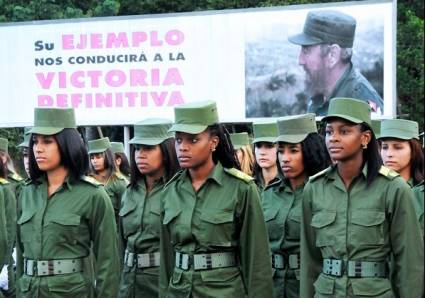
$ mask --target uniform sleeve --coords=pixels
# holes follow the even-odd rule
[[[270,260],[268,235],[262,209],[260,203],[260,199],[258,191],[254,183],[251,182],[245,194],[240,215],[241,226],[240,235],[240,244],[239,251],[243,278],[247,289],[248,297],[261,297],[263,298],[272,297],[272,288],[273,290],[271,259]]]
[[[8,242],[7,240],[7,245],[8,249],[6,258],[8,258],[7,263],[12,260],[12,253],[15,246],[16,236],[17,221],[16,214],[16,201],[15,196],[9,188],[4,188],[4,198],[5,212],[6,220],[7,236]]]
[[[115,298],[117,294],[120,274],[119,267],[118,245],[117,240],[117,234],[113,208],[109,198],[103,188],[99,188],[99,191],[94,195],[93,202],[93,213],[91,221],[91,232],[93,236],[93,252],[96,259],[95,265],[96,297],[108,297]]]
[[[390,202],[389,210],[391,210],[390,239],[393,250],[393,267],[392,282],[396,297],[422,297],[424,288],[423,280],[424,272],[424,244],[420,229],[419,223],[416,217],[412,201],[414,196],[407,184],[397,184],[397,188],[393,190],[389,190],[389,194],[394,194]]]
[[[313,297],[315,292],[313,285],[321,271],[322,266],[321,262],[322,258],[320,250],[315,245],[315,236],[314,231],[310,224],[312,217],[311,202],[312,194],[310,182],[309,184],[308,182],[303,191],[302,206],[301,234],[300,236],[301,244],[300,289],[300,297]]]
[[[7,234],[6,225],[5,206],[3,189],[1,187],[0,189],[0,261],[1,261],[3,265],[6,258],[7,252]]]
[[[170,278],[172,274],[174,267],[174,259],[173,248],[171,244],[169,233],[166,225],[163,224],[164,216],[164,209],[163,200],[161,200],[161,206],[160,221],[161,225],[160,234],[160,265],[159,288],[159,297],[166,297],[168,287]]]

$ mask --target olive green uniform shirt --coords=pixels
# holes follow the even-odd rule
[[[48,198],[47,193],[47,182],[44,177],[23,187],[20,198],[21,208],[18,223],[18,236],[17,240],[18,256],[17,267],[18,287],[17,291],[20,297],[116,297],[118,291],[119,275],[119,269],[117,243],[117,234],[111,202],[103,187],[87,177],[81,177],[78,181],[72,182],[67,178],[63,185],[53,194]],[[23,258],[34,260],[80,259],[88,257],[92,247],[95,259],[95,286],[93,286],[91,273],[81,272],[60,275],[42,276],[30,276],[23,273]]]
[[[6,211],[7,209],[5,201],[5,189],[4,185],[8,182],[0,177],[0,261],[3,267],[3,264],[8,261],[7,260],[6,258],[8,250],[8,239],[7,226]]]
[[[383,166],[371,185],[367,186],[367,163],[359,176],[355,178],[347,190],[335,165],[311,177],[304,190],[302,227],[301,236],[301,278],[300,291],[301,297],[371,297],[421,297],[423,292],[424,256],[424,248],[419,226],[412,203],[412,193],[405,181],[394,172]],[[325,258],[330,259],[385,262],[392,259],[391,270],[395,273],[389,278],[368,277],[364,278],[348,278],[345,272],[340,278],[322,273],[322,262]]]
[[[120,233],[124,248],[129,252],[138,254],[159,252],[160,234],[160,206],[164,182],[162,179],[157,181],[154,185],[153,189],[147,194],[144,179],[141,179],[136,187],[128,187],[124,194],[120,211],[121,229]],[[137,269],[136,266],[130,267],[124,265],[121,279],[119,297],[125,298],[138,297],[158,297],[159,289],[159,267]]]
[[[377,111],[378,107],[383,113],[383,100],[377,92],[364,76],[357,70],[353,66],[351,62],[348,68],[337,82],[333,90],[325,102],[322,95],[318,95],[311,98],[309,100],[307,111],[315,114],[318,116],[327,116],[330,99],[337,97],[345,97],[359,99],[367,102],[371,106],[373,111]]]
[[[286,263],[289,255],[299,255],[300,251],[301,205],[304,185],[292,190],[287,180],[282,179],[268,186],[262,195],[262,205],[268,232],[271,253],[285,256]],[[283,269],[273,269],[273,278],[274,288],[273,295],[275,298],[282,297],[299,297],[299,269],[292,269],[287,268]]]
[[[417,185],[413,188],[414,199],[413,201],[417,219],[418,219],[422,232],[422,238],[424,235],[424,181],[423,181]]]
[[[245,174],[234,169],[224,169],[219,162],[211,172],[208,178],[196,193],[193,188],[188,170],[183,171],[176,175],[166,187],[161,212],[162,222],[161,237],[160,297],[256,297],[267,298],[272,297],[272,276],[267,233],[257,188],[251,178]],[[230,252],[235,252],[240,262],[240,266],[195,271],[191,266],[188,271],[175,267],[174,255],[175,251],[192,255],[197,253]]]

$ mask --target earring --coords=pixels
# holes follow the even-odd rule
[[[367,149],[367,144],[362,144],[362,148],[365,149]]]
[[[215,147],[211,149],[212,152],[216,151],[216,148]]]

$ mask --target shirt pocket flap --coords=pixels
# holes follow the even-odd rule
[[[321,228],[327,226],[331,224],[335,221],[336,216],[336,212],[321,212],[314,215],[313,215],[311,223],[311,226],[317,228]]]
[[[233,280],[238,276],[240,275],[240,270],[236,267],[230,267],[228,268],[221,268],[214,270],[204,270],[200,271],[202,280],[204,282],[227,282]]]
[[[23,212],[21,216],[17,222],[17,224],[21,225],[22,224],[23,224],[29,221],[34,216],[36,212],[34,211],[31,211],[27,212]]]
[[[385,219],[385,212],[375,211],[363,210],[361,211],[353,211],[351,216],[351,220],[353,224],[364,226],[375,226],[383,223]]]
[[[302,222],[301,221],[301,210],[295,210],[294,212],[290,213],[288,217],[289,219],[298,223]]]
[[[166,225],[172,221],[172,220],[178,216],[179,216],[182,211],[178,209],[168,209],[170,210],[165,210],[165,212],[163,220],[163,224]]]
[[[270,208],[266,210],[264,210],[264,218],[266,222],[275,219],[279,211],[279,208]]]
[[[76,226],[80,224],[80,220],[81,218],[79,215],[75,214],[64,214],[63,216],[51,218],[49,222],[51,222],[59,224],[65,226]]]
[[[335,281],[331,278],[324,275],[325,274],[320,274],[318,278],[314,283],[314,287],[316,291],[317,292],[321,294],[332,295],[334,292]]]
[[[18,280],[18,286],[21,292],[24,293],[29,291],[30,290],[31,282],[31,277],[24,275]]]
[[[137,205],[132,203],[126,202],[122,207],[120,211],[119,212],[119,216],[123,217],[131,212],[136,209]]]
[[[386,292],[391,291],[391,285],[388,279],[378,278],[363,278],[361,279],[352,279],[352,284],[353,294],[356,296],[369,296],[376,297],[385,293]]]
[[[201,219],[209,223],[216,224],[220,224],[229,222],[233,222],[234,217],[232,211],[226,211],[220,210],[220,211],[209,213],[204,213],[201,215]]]
[[[180,270],[177,271],[176,268],[173,272],[172,278],[171,280],[172,284],[178,284],[180,281],[182,277],[183,272]]]

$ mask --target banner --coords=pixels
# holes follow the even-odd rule
[[[263,118],[305,113],[308,109],[310,95],[306,90],[306,69],[298,62],[302,46],[291,43],[288,38],[302,31],[308,12],[331,9],[351,15],[357,22],[353,48],[352,65],[367,79],[383,100],[383,108],[376,111],[375,117],[391,117],[395,115],[395,22],[394,4],[390,1],[356,2],[220,11],[155,15],[14,23],[0,25],[0,38],[4,46],[0,48],[0,86],[2,90],[0,112],[0,127],[28,126],[32,124],[34,107],[71,107],[76,109],[78,125],[128,125],[149,117],[173,119],[173,107],[185,103],[204,100],[217,100],[221,122],[243,122]]]

